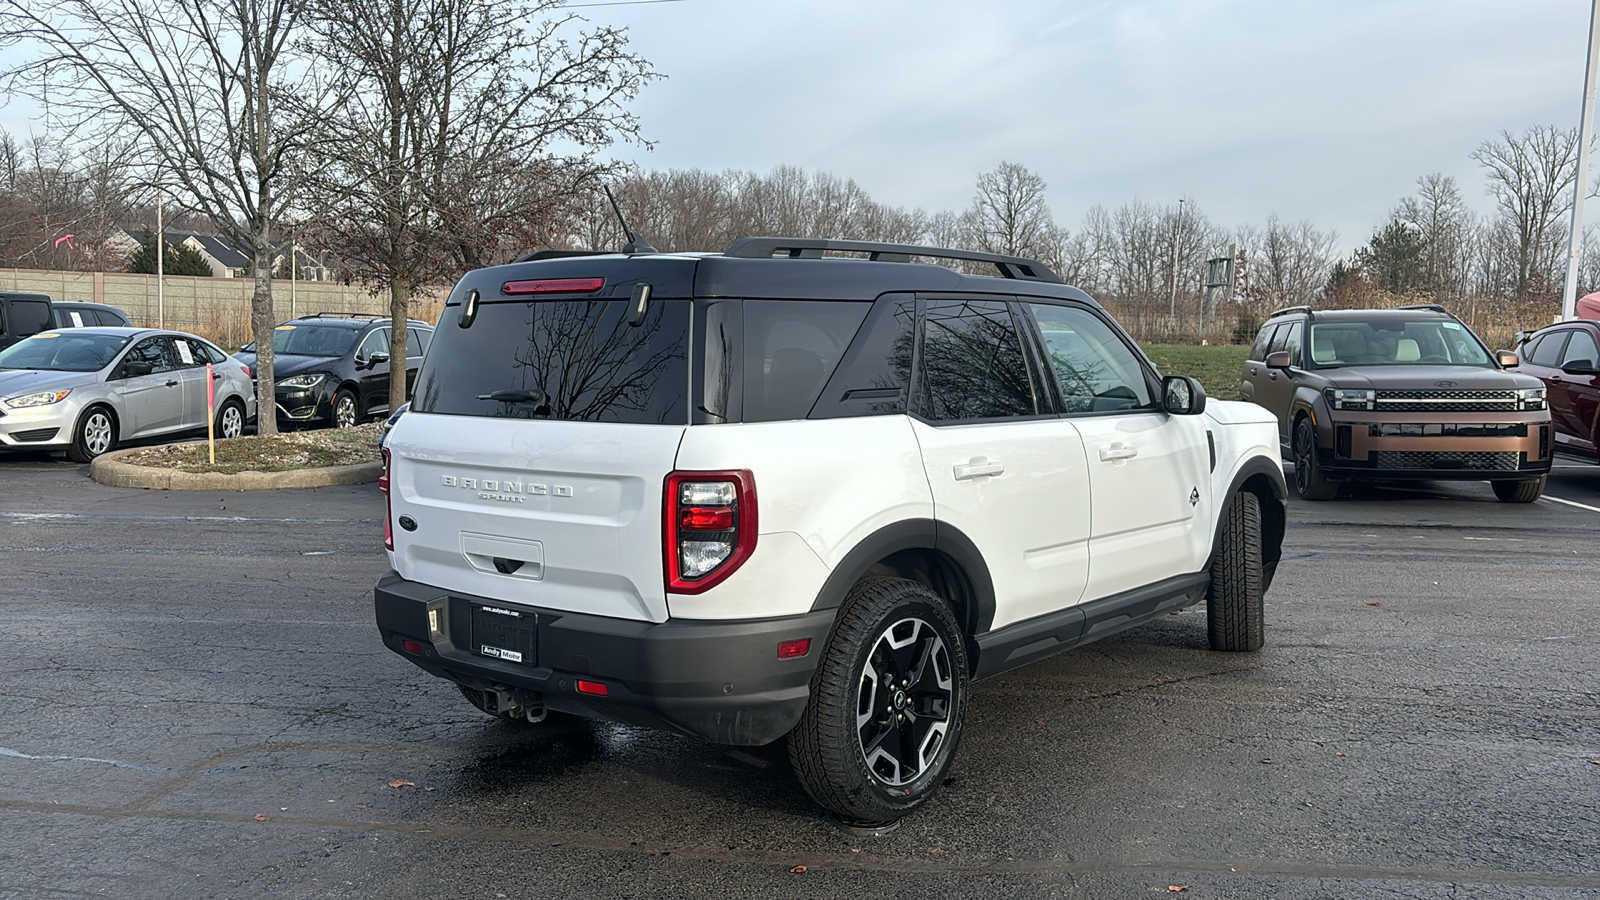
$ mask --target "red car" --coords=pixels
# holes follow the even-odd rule
[[[1578,319],[1555,324],[1524,335],[1517,349],[1519,364],[1514,370],[1539,377],[1547,385],[1547,399],[1555,431],[1555,451],[1600,462],[1600,450],[1597,446],[1597,421],[1600,417],[1600,322]]]

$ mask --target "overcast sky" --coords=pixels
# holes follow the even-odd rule
[[[956,210],[970,203],[976,175],[1008,160],[1042,174],[1056,221],[1075,230],[1089,206],[1189,198],[1221,226],[1263,222],[1269,213],[1338,230],[1342,248],[1358,246],[1425,172],[1454,174],[1471,203],[1486,212],[1490,205],[1472,149],[1504,128],[1515,132],[1537,123],[1576,127],[1581,103],[1590,4],[1582,0],[1030,0],[677,0],[579,9],[590,21],[628,27],[634,47],[668,77],[648,87],[636,106],[653,151],[621,150],[645,168],[766,169],[786,163],[854,179],[876,199],[898,206]]]
[[[1534,124],[1578,125],[1590,3],[1585,0],[1116,0],[677,0],[631,3],[572,0],[574,9],[593,23],[627,27],[634,48],[668,77],[648,87],[634,106],[655,149],[615,148],[646,169],[768,170],[782,163],[853,179],[880,202],[931,211],[962,209],[970,203],[977,174],[1010,160],[1042,174],[1056,221],[1075,231],[1090,206],[1191,199],[1219,225],[1261,224],[1269,214],[1338,230],[1342,250],[1360,245],[1425,172],[1455,175],[1470,203],[1488,212],[1484,178],[1469,153],[1502,129],[1518,132]],[[0,128],[27,134],[32,105],[20,101],[0,110]]]

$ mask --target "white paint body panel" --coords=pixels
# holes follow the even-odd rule
[[[402,577],[445,590],[566,611],[657,622],[668,619],[662,552],[662,491],[686,427],[677,426],[519,420],[410,413],[401,418],[389,436],[392,516],[410,515],[418,523],[414,533],[395,525],[392,564]],[[539,578],[526,573],[503,574],[484,564],[485,547],[538,546]]]
[[[1209,459],[1205,423],[1201,416],[1175,416],[1159,412],[1132,412],[1124,414],[1075,417],[1074,421],[1082,434],[1088,464],[1092,501],[1087,599],[1098,599],[1178,575],[1191,574],[1203,568],[1210,551],[1213,493],[1208,473]]]
[[[996,600],[994,628],[1076,604],[1083,599],[1090,569],[1090,477],[1082,440],[1073,421],[1061,417],[937,426],[911,419],[933,493],[936,520],[957,528],[975,543],[989,568]],[[974,467],[1000,467],[997,474],[974,474]]]
[[[720,619],[797,615],[809,611],[830,571],[861,541],[880,528],[908,519],[933,519],[934,506],[910,419],[901,415],[802,421],[696,426],[687,429],[675,465],[680,470],[750,469],[756,486],[759,535],[752,557],[725,581],[700,595],[669,595],[669,604],[673,617]]]

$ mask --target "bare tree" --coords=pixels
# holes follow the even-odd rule
[[[1327,284],[1335,261],[1336,232],[1318,230],[1309,220],[1286,225],[1273,213],[1268,219],[1265,230],[1248,229],[1240,233],[1238,242],[1246,248],[1251,268],[1252,289],[1270,305],[1284,306],[1311,302]]]
[[[406,328],[413,291],[431,281],[502,261],[562,232],[583,187],[614,165],[597,159],[598,150],[616,140],[638,139],[638,122],[624,106],[653,75],[648,63],[628,52],[625,32],[607,27],[571,34],[580,20],[570,13],[543,19],[562,4],[557,0],[508,5],[490,0],[326,0],[317,5],[318,52],[343,62],[338,85],[350,101],[329,123],[312,159],[311,181],[329,208],[321,215],[328,236],[359,279],[389,294],[391,321],[389,408],[397,408],[407,397]]]
[[[320,96],[309,61],[296,56],[292,44],[304,17],[304,0],[68,0],[47,4],[23,0],[0,0],[0,44],[38,49],[40,54],[0,72],[0,84],[46,101],[52,115],[106,143],[127,140],[140,146],[145,179],[152,184],[171,185],[230,239],[250,250],[255,269],[251,319],[257,350],[259,431],[274,434],[272,259],[271,229],[285,205],[281,185],[287,160],[300,148]]]
[[[1048,255],[1046,251],[1055,238],[1055,224],[1044,196],[1046,184],[1040,176],[1019,164],[1004,161],[994,171],[980,174],[975,197],[964,217],[967,232],[974,249],[1012,256],[1035,257]]]
[[[1577,141],[1575,129],[1562,130],[1551,126],[1533,126],[1519,137],[1503,130],[1498,138],[1481,143],[1471,156],[1487,169],[1489,194],[1495,199],[1503,229],[1501,237],[1515,242],[1502,248],[1513,256],[1512,290],[1518,299],[1528,298],[1531,294],[1548,292],[1556,281],[1554,267],[1561,255],[1566,236],[1562,217],[1570,208],[1571,191],[1576,169]]]
[[[1438,300],[1461,297],[1466,293],[1470,253],[1473,247],[1474,217],[1468,208],[1454,179],[1438,172],[1419,177],[1417,195],[1401,201],[1392,217],[1413,229],[1423,245],[1422,274],[1425,287]]]

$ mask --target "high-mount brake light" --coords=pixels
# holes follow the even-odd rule
[[[704,592],[728,577],[753,553],[757,537],[757,506],[754,480],[750,470],[708,471],[682,471],[670,473],[665,482],[663,501],[663,555],[668,592],[694,594]]]
[[[503,283],[502,293],[509,296],[527,295],[581,293],[591,293],[599,290],[605,285],[605,278],[571,278],[515,281]]]
[[[392,505],[390,495],[390,485],[391,451],[384,447],[381,451],[383,466],[383,471],[378,482],[380,491],[385,498],[385,517],[383,527],[383,536],[385,549],[393,552],[394,546],[392,523]]]

